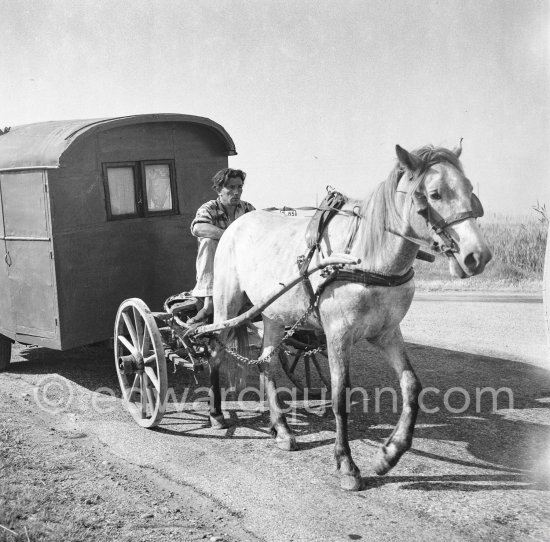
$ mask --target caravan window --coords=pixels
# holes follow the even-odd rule
[[[137,215],[135,192],[135,171],[133,167],[123,166],[106,167],[108,190],[108,199],[110,210],[110,214],[114,217]]]
[[[145,164],[144,169],[145,185],[147,197],[147,208],[148,212],[164,212],[173,210],[172,185],[169,164],[163,163],[157,164]]]
[[[108,163],[103,165],[107,215],[109,220],[115,220],[126,218],[156,216],[160,214],[174,214],[178,212],[177,207],[176,187],[173,160],[162,160],[160,161],[145,161],[125,163]]]

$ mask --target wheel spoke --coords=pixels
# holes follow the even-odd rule
[[[139,391],[139,387],[140,379],[139,374],[136,374],[131,388],[128,397],[128,401],[132,401],[132,397],[135,392]]]
[[[145,372],[158,392],[160,393],[160,384],[158,379],[152,367],[147,367],[146,365],[145,370]]]
[[[305,380],[307,389],[311,388],[311,382],[310,365],[310,361],[309,356],[304,356],[304,364]]]
[[[144,340],[144,327],[141,316],[136,308],[137,307],[133,307],[133,312],[136,331],[137,344],[136,345],[138,350],[142,352],[142,348]]]
[[[124,401],[128,402],[130,397],[129,392],[130,386],[127,379],[125,375],[121,374],[119,379],[123,396]]]
[[[294,356],[294,359],[292,364],[289,370],[293,374],[299,361],[301,357],[302,352],[299,350],[297,350]]]
[[[329,389],[329,384],[326,379],[324,375],[318,360],[317,359],[314,353],[313,355],[309,356],[314,364],[319,376],[326,388],[327,389]]]
[[[141,417],[142,419],[146,418],[147,412],[147,394],[146,390],[147,382],[146,383],[147,378],[146,374],[142,372],[140,379],[141,388],[140,386],[141,396]]]
[[[152,354],[152,355],[146,358],[144,358],[144,365],[147,366],[152,366],[156,363],[154,363],[156,360],[156,354]]]
[[[154,413],[156,404],[155,397],[153,391],[153,389],[149,386],[148,385],[146,389],[148,402],[150,406],[151,414]]]
[[[118,339],[127,349],[134,357],[136,357],[138,352],[137,351],[134,345],[127,340],[123,335],[118,335]]]
[[[310,356],[304,354],[313,349],[316,343],[307,343],[295,340],[289,339],[286,349],[279,352],[279,359],[284,372],[290,381],[310,400],[325,397],[323,393],[331,391],[330,380],[330,370],[328,366],[328,359],[325,354],[320,352],[316,357],[314,353]]]
[[[150,337],[149,333],[146,327],[144,327],[143,334],[144,332],[142,345],[141,349],[142,355],[145,355],[150,349],[151,344]]]
[[[134,326],[127,312],[123,312],[122,315],[125,322],[128,330],[132,339],[132,341],[136,349],[139,350],[139,344]]]

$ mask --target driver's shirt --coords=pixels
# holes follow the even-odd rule
[[[198,250],[196,262],[196,284],[193,290],[193,295],[199,297],[212,296],[213,290],[214,268],[214,257],[218,244],[218,240],[196,236],[198,241]],[[197,211],[196,216],[191,225],[192,232],[195,224],[205,223],[216,226],[224,230],[235,220],[245,214],[256,209],[249,203],[241,200],[236,207],[234,219],[230,220],[227,210],[219,199],[209,201],[202,205]]]
[[[230,219],[226,208],[221,202],[219,198],[206,202],[198,209],[195,218],[191,224],[191,231],[197,223],[207,223],[218,227],[225,230],[232,222],[241,216],[256,209],[253,205],[245,201],[241,200],[235,209],[234,219]]]

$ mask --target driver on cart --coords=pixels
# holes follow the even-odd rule
[[[196,262],[196,284],[191,294],[202,302],[202,307],[194,318],[188,319],[188,324],[198,323],[206,321],[213,312],[213,298],[214,258],[219,240],[229,225],[242,215],[256,209],[251,204],[241,199],[244,181],[246,177],[246,173],[240,170],[226,168],[217,172],[212,179],[213,189],[217,192],[218,197],[203,204],[197,211],[196,216],[191,225],[191,233],[198,238],[198,252]]]

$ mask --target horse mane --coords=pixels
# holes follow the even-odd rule
[[[377,253],[382,244],[384,234],[388,229],[401,230],[407,226],[407,218],[401,216],[395,204],[395,196],[398,185],[405,171],[397,160],[385,181],[381,182],[373,192],[365,200],[347,200],[352,204],[359,208],[359,212],[363,219],[359,221],[359,225],[351,252],[353,256],[361,257],[367,254],[373,255]],[[410,182],[407,191],[407,198],[412,202],[412,195],[424,179],[424,175],[429,168],[438,163],[447,162],[462,172],[462,167],[456,154],[452,151],[442,147],[435,147],[430,144],[411,151],[412,153],[422,159],[425,165],[422,170]],[[350,226],[350,236],[352,226]]]

